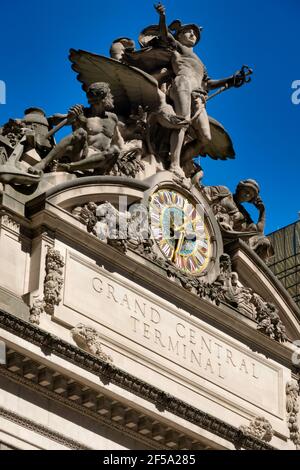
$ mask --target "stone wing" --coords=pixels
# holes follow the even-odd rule
[[[233,159],[235,158],[235,153],[232,141],[229,135],[221,124],[216,120],[211,117],[209,117],[210,126],[212,138],[210,142],[206,144],[203,154],[200,156],[208,156],[215,160],[220,159],[222,160]]]
[[[130,114],[133,108],[137,108],[140,104],[143,108],[148,107],[150,111],[156,109],[159,105],[158,85],[156,80],[148,74],[139,69],[119,62],[114,59],[109,58],[81,50],[77,50],[71,49],[69,58],[72,63],[72,69],[78,74],[77,77],[82,84],[85,91],[90,84],[101,81],[109,83],[114,99],[116,114],[126,115]]]

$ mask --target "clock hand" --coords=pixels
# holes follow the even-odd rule
[[[198,217],[194,219],[190,219],[182,224],[181,226],[177,227],[175,227],[175,230],[178,231],[183,231],[181,230],[187,226],[190,222],[192,225],[202,219],[200,218],[202,217]]]
[[[181,230],[179,238],[180,239],[176,239],[176,241],[175,248],[173,253],[172,260],[174,262],[178,253],[179,253],[182,247],[185,237],[183,232]]]

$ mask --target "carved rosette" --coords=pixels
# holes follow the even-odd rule
[[[81,323],[71,330],[71,334],[73,339],[78,346],[82,349],[98,357],[102,360],[106,362],[113,362],[113,360],[110,356],[103,352],[100,337],[100,335],[98,331]]]
[[[270,442],[272,439],[274,433],[271,425],[267,419],[263,417],[256,417],[255,419],[250,422],[249,426],[240,426],[240,431],[246,436],[251,436],[262,440],[265,442]]]
[[[295,381],[289,381],[286,386],[286,408],[287,414],[288,426],[290,433],[290,439],[295,445],[298,451],[300,448],[300,430],[298,422],[299,416],[298,417],[299,411],[299,393],[300,391],[298,383]]]

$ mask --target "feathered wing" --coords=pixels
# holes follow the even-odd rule
[[[216,120],[209,116],[210,127],[211,133],[212,138],[210,142],[206,143],[204,150],[201,154],[203,156],[208,156],[215,160],[220,159],[220,160],[235,159],[235,153],[232,141],[229,135],[222,125]]]
[[[144,107],[148,107],[150,111],[158,108],[159,104],[158,85],[155,79],[145,72],[134,67],[121,63],[116,60],[81,50],[77,50],[71,49],[69,58],[72,63],[72,69],[78,74],[77,78],[83,85],[85,92],[90,84],[101,81],[109,83],[114,98],[115,108],[117,113],[123,115],[129,114],[133,108],[140,106]]]

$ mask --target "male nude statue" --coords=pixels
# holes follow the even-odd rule
[[[118,128],[118,119],[116,115],[108,110],[113,110],[113,98],[108,84],[103,82],[98,82],[89,86],[87,92],[87,96],[90,107],[86,108],[80,105],[73,106],[67,115],[58,115],[54,116],[57,122],[67,118],[67,124],[71,124],[73,129],[72,133],[61,140],[59,144],[39,163],[32,167],[31,172],[43,171],[53,160],[59,161],[64,157],[70,158],[70,163],[59,164],[58,169],[63,169],[69,171],[94,169],[99,173],[110,170],[113,166],[118,158],[124,142]]]
[[[172,69],[175,76],[173,80],[169,94],[173,101],[176,115],[190,121],[191,117],[192,111],[196,111],[191,123],[198,135],[199,140],[202,139],[211,140],[211,134],[209,120],[205,107],[206,99],[209,90],[215,89],[224,86],[241,86],[237,82],[240,78],[237,74],[221,80],[210,80],[207,75],[206,69],[204,65],[197,55],[193,52],[193,48],[200,40],[201,29],[195,24],[182,25],[180,21],[176,20],[168,28],[166,24],[165,7],[160,3],[154,6],[160,17],[159,26],[159,37],[173,50],[171,61]],[[170,171],[180,172],[180,158],[186,130],[186,127],[172,133],[170,145],[171,159],[171,164]],[[175,34],[171,34],[170,30],[174,30]]]

